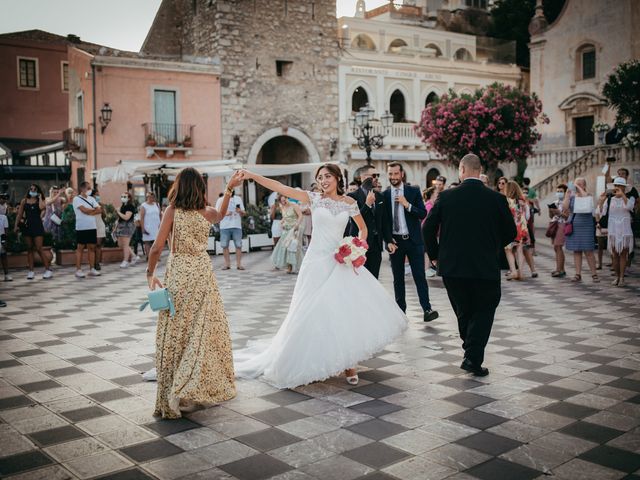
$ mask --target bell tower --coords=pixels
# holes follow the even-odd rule
[[[354,16],[360,18],[365,18],[366,8],[365,0],[357,0],[356,7],[356,11]]]

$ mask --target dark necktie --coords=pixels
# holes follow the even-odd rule
[[[396,188],[394,194],[394,212],[393,227],[394,233],[400,233],[400,222],[399,218],[400,214],[400,205],[397,199],[399,196],[399,190],[400,189]]]

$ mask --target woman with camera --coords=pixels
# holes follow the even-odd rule
[[[600,196],[598,205],[602,214],[602,218],[606,217],[608,237],[607,239],[608,247],[612,257],[612,263],[616,277],[611,284],[620,287],[624,286],[624,274],[629,254],[633,250],[634,239],[631,224],[631,218],[635,205],[635,198],[632,196],[628,198],[626,192],[629,187],[623,177],[617,177],[607,187],[611,194],[606,191]]]
[[[576,273],[572,280],[579,283],[582,279],[582,261],[583,253],[586,258],[594,283],[598,283],[600,280],[597,274],[594,251],[596,250],[595,241],[595,207],[593,198],[587,190],[586,179],[579,177],[573,182],[569,182],[568,189],[569,194],[564,196],[563,205],[563,211],[570,214],[565,224],[565,241],[566,249],[573,252]]]

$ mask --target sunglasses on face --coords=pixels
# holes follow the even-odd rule
[[[374,178],[379,178],[380,176],[380,174],[379,173],[376,173],[369,175]]]

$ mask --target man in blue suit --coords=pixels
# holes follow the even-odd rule
[[[387,172],[391,188],[384,192],[384,198],[386,209],[386,217],[385,226],[390,232],[393,241],[387,244],[392,267],[395,298],[398,305],[402,310],[406,312],[405,287],[405,258],[408,258],[420,303],[424,313],[423,321],[429,322],[439,317],[438,312],[432,309],[429,299],[428,286],[425,273],[425,258],[424,245],[421,228],[421,220],[428,216],[419,188],[407,185],[403,182],[404,172],[402,164],[396,162],[388,163]]]

